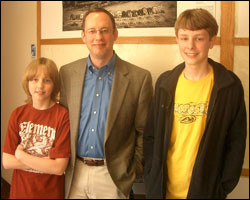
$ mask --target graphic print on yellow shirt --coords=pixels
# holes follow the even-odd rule
[[[186,198],[192,174],[192,171],[198,150],[200,142],[204,132],[210,96],[212,91],[214,78],[213,75],[213,70],[210,70],[209,75],[198,81],[192,81],[185,79],[183,71],[180,76],[177,85],[175,95],[174,118],[170,144],[167,157],[167,166],[168,170],[166,198]]]

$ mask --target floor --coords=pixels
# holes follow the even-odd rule
[[[9,194],[10,186],[2,177],[1,180],[1,199],[8,199],[9,198]]]
[[[245,199],[249,199],[249,177],[241,177],[239,183],[232,193],[228,195],[227,199]],[[9,198],[9,194],[10,186],[2,177],[1,180],[1,199],[7,199]],[[145,195],[144,194],[132,194],[130,197],[130,199],[144,199],[145,197]],[[136,193],[139,192],[139,193],[142,191],[137,191],[136,188],[133,188],[133,189]],[[138,186],[137,187],[138,189]]]
[[[227,199],[249,199],[249,177],[241,177],[239,181],[239,182],[236,187],[227,197]]]

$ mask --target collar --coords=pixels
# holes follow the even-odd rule
[[[213,60],[209,58],[208,57],[208,61],[213,68],[214,74],[214,86],[215,86],[217,90],[227,87],[232,84],[234,83],[234,79],[232,76],[232,72],[231,72],[225,68],[222,64],[218,63]],[[172,70],[166,72],[162,74],[159,78],[159,87],[163,89],[171,94],[173,94],[175,93],[175,89],[180,75],[184,69],[185,65],[185,62],[184,62],[180,64]]]
[[[113,74],[114,73],[115,63],[117,55],[116,55],[115,51],[113,51],[113,55],[112,57],[107,64],[101,67],[99,71],[96,67],[95,68],[91,61],[90,56],[90,55],[88,56],[87,63],[87,70],[91,72],[92,73],[106,73],[104,72],[111,74]]]

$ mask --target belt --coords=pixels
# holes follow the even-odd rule
[[[83,157],[77,156],[75,156],[85,164],[89,166],[103,166],[104,164],[104,160],[100,160],[88,159],[84,159]]]

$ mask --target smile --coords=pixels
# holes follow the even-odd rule
[[[105,46],[105,44],[93,44],[93,46],[101,47]]]
[[[197,53],[185,53],[186,56],[190,58],[193,58],[197,56],[199,54]]]
[[[194,56],[198,55],[198,53],[184,53],[189,56]]]
[[[42,91],[36,91],[34,92],[40,95],[44,94],[44,92]]]

